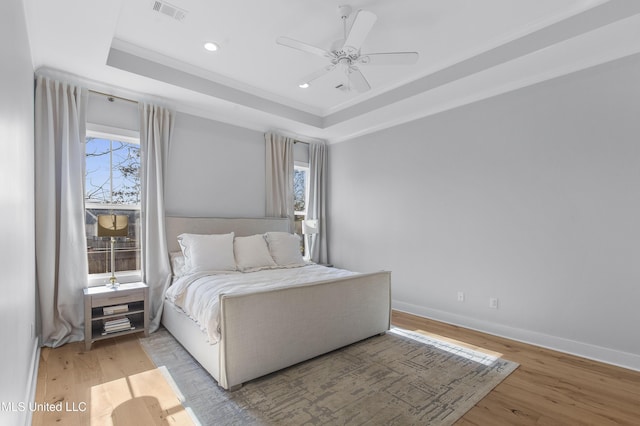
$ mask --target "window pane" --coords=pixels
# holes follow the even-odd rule
[[[140,230],[140,152],[138,144],[93,137],[86,138],[85,172],[85,221],[88,252],[89,274],[98,274],[111,273],[111,245],[110,238],[97,238],[97,215],[110,214],[127,215],[129,219],[128,237],[116,238],[114,254],[115,260],[115,272],[140,270],[140,243],[138,238]]]
[[[139,174],[140,162],[140,154],[139,145],[135,144],[89,137],[86,144],[86,158],[85,201],[96,203],[125,204],[133,205],[140,203],[140,178]]]
[[[85,199],[87,202],[108,203],[111,201],[110,162],[110,147],[111,141],[97,138],[87,138],[85,159],[86,163],[85,178]]]
[[[139,145],[113,141],[113,203],[120,204],[140,204],[140,180],[139,176],[140,162],[140,154]]]
[[[111,249],[110,238],[97,237],[97,216],[106,214],[127,215],[129,224],[128,227],[128,237],[117,237],[114,249],[115,261],[115,272],[140,270],[140,243],[138,237],[140,230],[140,210],[126,210],[95,208],[86,208],[86,230],[88,254],[89,274],[104,273],[111,273]]]
[[[308,176],[309,168],[302,166],[295,166],[294,171],[294,232],[299,235],[302,235],[302,223],[305,218],[307,205],[306,204],[308,189]],[[304,255],[304,240],[301,239],[300,249],[302,254]]]
[[[307,173],[305,169],[300,168],[296,168],[294,171],[294,212],[305,212],[306,208],[306,187]]]

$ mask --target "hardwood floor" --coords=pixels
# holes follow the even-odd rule
[[[434,321],[400,312],[393,312],[393,325],[412,330],[421,330],[501,354],[505,358],[519,363],[520,367],[508,377],[457,422],[457,426],[476,425],[640,425],[640,372],[628,370]],[[56,349],[43,348],[41,355],[36,394],[37,403],[65,401],[69,404],[87,402],[91,406],[84,412],[34,412],[33,425],[59,424],[63,425],[144,424],[190,424],[181,405],[177,404],[174,395],[163,396],[130,398],[136,401],[126,401],[122,394],[131,395],[136,387],[135,377],[139,377],[138,383],[148,381],[146,374],[156,368],[139,345],[136,335],[96,343],[90,352],[83,352],[82,343],[72,343]],[[161,384],[152,380],[148,387],[160,389]]]
[[[640,372],[633,371],[509,340],[395,311],[392,317],[393,324],[399,327],[412,330],[422,330],[503,354],[504,358],[519,363],[520,367],[508,377],[464,416],[456,425],[622,425],[640,425]]]
[[[41,352],[35,398],[36,408],[33,412],[32,425],[37,426],[55,425],[130,425],[134,426],[151,425],[193,425],[191,419],[161,372],[147,356],[138,341],[137,335],[129,335],[94,343],[92,351],[84,352],[84,342],[70,343],[55,349],[43,348]]]

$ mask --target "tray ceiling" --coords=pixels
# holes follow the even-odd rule
[[[404,66],[360,66],[372,88],[364,93],[336,89],[346,78],[339,72],[329,73],[304,90],[297,86],[300,79],[328,64],[324,58],[276,44],[276,39],[282,35],[325,49],[344,37],[342,23],[338,15],[338,2],[319,0],[246,0],[235,2],[217,2],[197,0],[172,0],[168,3],[151,0],[56,0],[24,0],[35,68],[75,75],[97,90],[106,90],[116,95],[164,99],[182,111],[259,130],[276,129],[308,137],[340,141],[639,52],[640,48],[640,2],[591,0],[407,0],[400,2],[373,0],[353,0],[349,3],[354,10],[363,9],[375,13],[378,18],[361,48],[363,52],[416,51],[420,56],[417,64]],[[220,48],[212,53],[202,47],[207,40],[215,42]]]

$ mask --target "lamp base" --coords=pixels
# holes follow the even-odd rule
[[[106,287],[116,290],[118,289],[119,285],[115,276],[115,256],[114,252],[115,246],[115,239],[112,235],[111,240],[111,274],[112,274]]]
[[[112,276],[109,281],[106,285],[107,288],[110,288],[115,290],[119,288],[120,284],[116,279],[115,276]]]

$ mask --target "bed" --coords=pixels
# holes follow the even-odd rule
[[[162,324],[175,337],[224,389],[234,390],[251,380],[372,336],[385,333],[390,328],[391,298],[390,272],[361,273],[333,272],[327,267],[312,265],[290,269],[299,275],[308,270],[318,271],[319,280],[275,287],[258,287],[249,291],[221,292],[212,299],[216,305],[215,330],[203,329],[202,321],[197,322],[176,304],[176,290],[164,300]],[[167,216],[166,221],[168,249],[175,254],[182,250],[177,237],[183,234],[214,235],[233,233],[234,238],[287,233],[289,220],[277,218],[194,218]],[[237,275],[268,274],[285,274],[285,271],[259,271],[229,274],[235,280]],[[183,281],[174,280],[174,284],[181,286]]]

